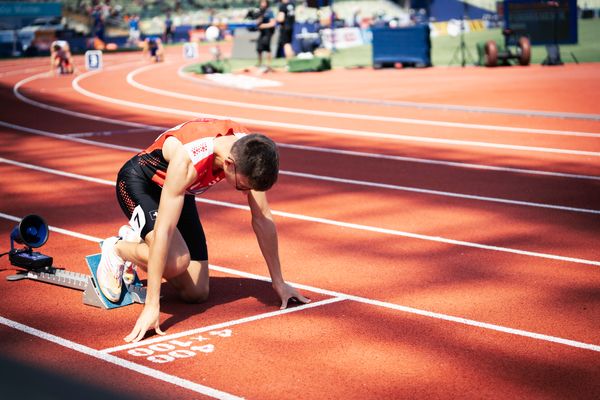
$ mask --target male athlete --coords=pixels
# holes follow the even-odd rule
[[[164,59],[164,48],[161,39],[157,37],[153,36],[149,36],[142,42],[143,48],[143,54],[147,55],[156,62],[162,62]]]
[[[99,288],[108,299],[114,302],[119,301],[123,279],[130,283],[135,275],[128,269],[131,263],[147,271],[147,291],[145,305],[133,329],[124,341],[140,341],[149,329],[154,329],[157,334],[164,334],[159,328],[160,294],[161,282],[163,277],[177,290],[182,300],[193,303],[206,301],[209,290],[209,275],[207,245],[193,195],[202,193],[221,180],[226,180],[232,187],[246,194],[252,217],[252,225],[271,277],[273,287],[282,301],[281,308],[286,308],[289,300],[305,303],[310,301],[284,282],[280,265],[277,234],[265,193],[277,181],[279,160],[277,148],[272,140],[260,134],[251,134],[242,126],[229,120],[202,119],[184,123],[165,132],[149,147],[128,161],[118,173],[116,190],[119,204],[130,221],[130,227],[121,227],[121,237],[112,237],[103,242],[101,259],[97,273]],[[140,233],[138,238],[132,229]]]
[[[62,40],[58,40],[51,43],[51,54],[50,58],[51,62],[51,73],[68,74],[72,74],[74,70],[73,61],[68,42]]]

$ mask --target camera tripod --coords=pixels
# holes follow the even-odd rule
[[[467,18],[468,4],[463,1],[463,15],[460,21],[460,41],[459,45],[455,50],[449,65],[453,65],[454,63],[458,61],[458,57],[460,54],[460,62],[462,67],[465,67],[468,59],[471,64],[475,64],[474,59],[466,45],[464,38],[465,26],[465,22]]]

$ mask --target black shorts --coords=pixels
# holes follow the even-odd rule
[[[287,44],[292,42],[293,36],[293,28],[290,29],[282,28],[280,30],[278,42],[280,46],[281,45]]]
[[[261,32],[258,38],[257,42],[257,46],[256,48],[257,52],[271,52],[271,41],[273,33],[271,32]]]
[[[154,230],[162,188],[147,178],[137,166],[137,155],[122,167],[117,178],[116,193],[119,204],[127,218],[131,220],[132,216],[136,212],[135,224],[141,225],[141,236],[144,240],[148,233]],[[181,214],[177,227],[187,245],[192,261],[208,261],[208,255],[206,239],[196,206],[194,195],[186,195]],[[141,209],[141,216],[136,213]]]

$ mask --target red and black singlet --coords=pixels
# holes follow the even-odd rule
[[[159,136],[152,145],[138,154],[137,161],[139,167],[148,178],[161,187],[164,185],[168,164],[162,153],[162,148],[166,139],[172,136],[178,139],[183,145],[193,163],[197,173],[197,179],[186,189],[189,194],[198,194],[202,193],[224,178],[223,170],[217,172],[213,170],[214,152],[213,141],[216,137],[229,135],[242,136],[251,132],[236,122],[229,120],[205,119],[198,119],[181,124],[168,130]]]

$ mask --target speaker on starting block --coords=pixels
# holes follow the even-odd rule
[[[24,217],[18,225],[13,230],[10,235],[11,249],[9,253],[9,259],[12,265],[28,269],[38,269],[51,266],[53,261],[52,257],[47,256],[37,252],[33,252],[31,248],[37,248],[43,246],[47,241],[49,237],[49,230],[48,226],[43,218],[37,215],[32,214]],[[13,247],[15,242],[26,246],[26,249],[18,250]]]

